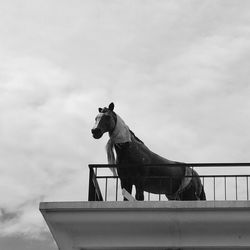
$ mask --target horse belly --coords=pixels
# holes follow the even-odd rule
[[[150,180],[146,180],[144,184],[144,191],[155,194],[165,194],[172,193],[173,191],[173,183],[171,183],[171,180],[161,179],[152,179]]]

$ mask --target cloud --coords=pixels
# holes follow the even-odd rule
[[[88,192],[88,164],[92,162],[103,162],[107,160],[105,155],[94,153],[103,151],[105,142],[97,144],[91,137],[90,131],[98,106],[104,103],[105,90],[87,88],[78,85],[72,75],[51,62],[43,59],[24,57],[26,58],[15,58],[1,65],[3,69],[1,76],[0,108],[1,112],[0,123],[0,150],[1,156],[0,173],[0,196],[5,198],[1,200],[1,235],[25,234],[30,237],[38,237],[41,232],[48,230],[38,209],[40,201],[86,200]]]
[[[7,212],[3,209],[0,209],[0,219],[1,223],[3,223],[7,221],[13,220],[17,215],[14,213]]]
[[[37,204],[47,196],[52,195],[66,185],[70,187],[69,181],[75,182],[73,177],[82,169],[82,176],[78,178],[83,180],[86,172],[83,168],[83,157],[87,155],[87,151],[82,144],[87,126],[88,112],[84,112],[85,106],[91,96],[87,93],[78,94],[70,86],[71,77],[58,67],[49,62],[31,58],[19,58],[2,65],[4,69],[1,79],[1,90],[0,94],[1,104],[1,115],[0,130],[1,140],[0,144],[1,152],[1,170],[0,195],[5,198],[1,201],[2,217],[4,221],[2,233],[38,233],[43,227]],[[82,194],[79,186],[75,191],[76,196],[70,196],[80,199]],[[8,214],[18,213],[14,220],[9,218]],[[73,191],[69,187],[68,195]]]

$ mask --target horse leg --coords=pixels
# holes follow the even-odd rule
[[[180,200],[186,201],[191,200],[198,200],[198,197],[197,197],[195,188],[191,183],[190,187],[189,187],[183,191],[180,195]]]
[[[206,196],[204,190],[204,188],[202,184],[199,176],[195,170],[191,170],[193,171],[192,173],[193,179],[192,177],[190,185],[180,194],[180,199],[183,200],[206,200]]]
[[[199,195],[200,200],[206,200],[206,196],[203,185],[202,188],[202,190],[200,196]]]
[[[127,180],[121,179],[121,188],[126,190],[127,192],[131,194],[132,192],[132,183],[131,182]],[[128,201],[127,200],[124,196],[124,201]]]
[[[202,185],[201,193],[199,194],[197,193],[197,189],[193,183],[189,187],[180,194],[180,200],[206,200],[206,197],[203,186]]]
[[[141,185],[136,185],[136,195],[135,196],[136,200],[143,201],[144,199],[144,193],[142,187],[139,186]]]

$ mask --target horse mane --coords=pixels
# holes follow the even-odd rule
[[[133,131],[129,130],[132,135],[135,139],[137,141],[143,144],[145,143],[139,139],[134,133]]]

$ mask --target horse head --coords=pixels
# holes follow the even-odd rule
[[[99,113],[96,117],[95,120],[95,124],[91,131],[94,138],[96,139],[100,139],[103,135],[103,134],[107,132],[112,133],[112,132],[115,128],[116,124],[116,115],[113,110],[114,110],[114,103],[111,103],[107,109],[107,107],[101,108],[98,109]]]

